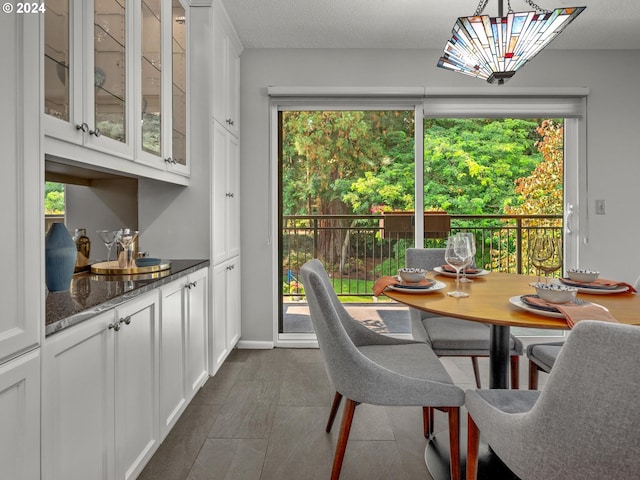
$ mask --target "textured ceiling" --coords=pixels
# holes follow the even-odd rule
[[[417,48],[442,49],[451,35],[451,29],[457,17],[474,15],[478,2],[474,0],[222,0],[245,48]],[[587,6],[586,10],[559,36],[546,48],[569,49],[640,49],[640,0],[535,0],[540,7],[549,9],[573,6]],[[498,0],[490,0],[484,13],[495,17],[498,12]],[[533,10],[522,0],[510,0],[514,11]],[[504,0],[504,9],[507,10],[507,0]]]

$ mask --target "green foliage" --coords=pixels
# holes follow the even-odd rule
[[[535,142],[539,138],[535,130],[539,122],[517,119],[435,119],[425,121],[424,157],[425,161],[424,188],[424,201],[426,210],[444,210],[453,214],[502,214],[504,206],[516,198],[514,180],[528,174],[542,158],[535,148]]]
[[[65,195],[64,184],[53,182],[45,182],[45,214],[63,214],[65,211]]]

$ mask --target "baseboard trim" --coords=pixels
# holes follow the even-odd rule
[[[274,349],[274,341],[251,341],[241,340],[237,342],[236,348],[241,349]]]

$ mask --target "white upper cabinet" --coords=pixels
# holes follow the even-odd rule
[[[241,46],[225,12],[220,9],[214,9],[214,66],[214,72],[213,76],[214,84],[213,115],[215,119],[223,125],[235,136],[239,136],[240,126],[239,112],[240,112],[239,96],[240,62]]]
[[[0,238],[0,246],[3,252],[10,252],[3,261],[4,278],[1,282],[0,303],[2,310],[0,317],[0,364],[26,351],[39,346],[44,282],[43,188],[44,180],[41,167],[42,155],[40,149],[40,127],[38,119],[42,97],[39,93],[39,61],[40,41],[38,15],[14,14],[0,15],[0,42],[6,46],[3,56],[3,66],[0,70],[0,89],[2,100],[2,114],[0,122],[0,142],[3,152],[3,176],[0,198],[4,211],[5,228]]]
[[[46,135],[120,157],[133,158],[133,85],[131,81],[133,55],[131,37],[128,33],[132,31],[132,1],[104,0],[46,0],[44,45],[45,131]]]
[[[189,9],[179,0],[47,0],[44,27],[44,97],[45,153],[59,158],[125,173],[186,184],[186,179],[173,179],[167,174],[190,175],[187,146],[188,35]]]
[[[140,5],[140,29],[136,29],[137,41],[140,46],[139,65],[136,65],[136,91],[140,91],[141,101],[136,104],[136,118],[140,119],[136,133],[136,160],[154,167],[185,175],[189,174],[187,158],[187,39],[188,11],[179,0],[141,0]]]
[[[239,152],[239,146],[238,139],[230,134],[219,122],[213,120],[213,153],[214,157],[212,175],[212,261],[214,266],[240,254],[240,231]]]

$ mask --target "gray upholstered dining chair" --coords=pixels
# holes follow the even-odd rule
[[[478,440],[480,435],[490,446],[493,452],[521,479],[598,480],[611,477],[617,480],[637,479],[640,471],[640,401],[640,374],[639,363],[640,328],[636,326],[596,321],[581,321],[573,328],[559,354],[544,389],[540,391],[488,390],[467,390],[466,403],[469,414],[467,465],[467,480],[475,480],[477,473]]]
[[[415,339],[429,342],[435,353],[439,356],[467,356],[471,358],[476,384],[479,389],[481,384],[477,357],[489,357],[490,333],[490,327],[482,323],[448,317],[439,316],[410,307],[410,317],[412,333]],[[407,267],[421,268],[431,270],[445,263],[445,248],[407,248],[405,262]],[[510,372],[511,388],[519,389],[519,358],[523,353],[523,343],[512,334],[510,341]]]
[[[300,271],[308,302],[312,321],[329,379],[336,392],[326,428],[329,433],[342,398],[346,398],[341,427],[335,453],[331,478],[335,480],[339,478],[356,406],[362,403],[386,406],[422,406],[425,432],[431,427],[427,423],[431,408],[437,408],[448,412],[451,456],[451,479],[460,479],[459,436],[459,409],[464,401],[464,391],[454,384],[438,358],[426,343],[410,340],[393,338],[376,333],[353,319],[340,303],[323,266],[319,260],[315,259],[304,264]]]
[[[526,352],[529,362],[528,387],[530,391],[538,389],[538,374],[540,370],[546,373],[550,372],[565,341],[561,342],[535,343],[527,346]]]

